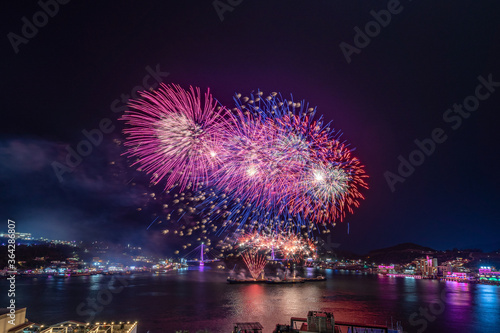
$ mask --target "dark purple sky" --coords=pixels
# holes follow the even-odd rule
[[[116,141],[123,140],[118,119],[122,113],[120,95],[128,95],[136,85],[156,83],[155,78],[145,76],[157,71],[156,80],[208,88],[224,105],[231,105],[234,92],[248,93],[253,90],[276,91],[308,101],[343,133],[367,168],[370,187],[360,208],[335,228],[333,238],[345,249],[360,252],[404,242],[413,242],[439,249],[477,247],[489,250],[500,248],[499,180],[498,163],[500,86],[492,84],[478,88],[478,76],[500,83],[500,4],[496,1],[401,1],[399,5],[394,1],[221,1],[214,4],[236,4],[219,15],[212,1],[124,1],[111,4],[74,1],[49,7],[53,17],[38,13],[42,8],[35,2],[2,4],[2,128],[0,136],[0,210],[2,218],[17,220],[18,231],[49,237],[73,239],[106,237],[117,241],[167,243],[155,230],[145,230],[152,220],[149,209],[137,211],[137,207],[146,207],[147,178],[137,176],[120,155],[123,151]],[[63,173],[61,182],[53,171],[53,161],[64,164],[67,144],[74,149],[85,137],[82,131],[97,128],[106,117],[114,128],[72,172]],[[386,179],[386,172],[398,174],[399,156],[407,159],[417,147],[414,141],[428,139],[436,128],[443,129],[438,138],[447,137],[404,181],[395,183],[393,192]],[[355,26],[365,31],[365,25],[375,19],[369,11],[387,10],[393,10],[390,21],[378,31],[371,30],[370,42],[355,37]],[[348,62],[340,46],[342,42],[358,47]],[[447,110],[467,99],[473,112]],[[35,31],[28,29],[35,16],[40,26]],[[422,153],[412,154],[417,163]],[[369,29],[377,29],[376,25],[368,24]]]

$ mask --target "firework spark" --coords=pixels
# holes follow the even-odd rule
[[[233,117],[236,126],[225,133],[226,139],[222,141],[221,159],[225,161],[213,174],[213,183],[217,188],[213,195],[208,197],[207,206],[211,207],[211,212],[223,209],[223,215],[227,221],[243,223],[248,220],[257,220],[263,223],[276,220],[285,221],[306,225],[308,220],[321,224],[332,223],[345,217],[346,212],[352,212],[363,197],[359,190],[366,187],[364,168],[348,147],[346,143],[340,140],[340,132],[331,129],[329,124],[324,124],[321,118],[314,119],[315,109],[309,108],[304,102],[296,103],[289,101],[274,93],[264,99],[260,91],[250,98],[237,96]],[[230,209],[223,208],[229,205]]]
[[[181,192],[188,189],[192,195],[188,196],[181,195],[172,202],[181,202],[175,212],[177,222],[188,214],[198,214],[201,220],[173,231],[180,236],[200,235],[204,239],[211,232],[228,234],[235,231],[258,232],[275,235],[292,234],[310,236],[318,228],[340,221],[364,199],[361,190],[367,187],[364,167],[354,155],[346,142],[340,140],[341,133],[333,129],[319,117],[315,117],[316,111],[305,103],[285,99],[275,92],[264,98],[262,91],[243,98],[239,94],[235,97],[236,107],[230,113],[225,107],[219,107],[208,91],[202,103],[199,88],[186,91],[175,85],[162,85],[157,91],[141,93],[142,99],[130,102],[131,109],[122,118],[128,126],[124,133],[128,135],[126,155],[138,159],[133,163],[150,175],[153,185],[164,180],[166,190],[178,185]],[[295,250],[291,247],[284,256],[292,255]],[[174,219],[174,213],[168,213],[166,220]]]
[[[248,248],[253,249],[256,251],[263,251],[266,253],[270,253],[273,260],[277,255],[281,255],[285,259],[289,260],[300,259],[306,256],[315,257],[316,247],[313,241],[307,238],[294,234],[290,234],[280,233],[280,234],[257,232],[247,233],[239,236],[236,242],[239,248],[244,250]]]
[[[125,146],[131,147],[125,152],[128,156],[137,159],[133,164],[151,175],[151,182],[155,184],[165,179],[165,188],[170,188],[179,184],[181,191],[185,188],[196,187],[207,182],[209,172],[218,166],[217,150],[223,130],[227,125],[226,108],[220,108],[207,90],[203,102],[199,89],[191,87],[189,91],[184,90],[175,84],[169,86],[162,84],[160,88],[152,92],[141,92],[141,99],[131,101],[129,105],[132,110],[127,111],[121,119],[125,121],[128,126],[123,132],[128,136]]]
[[[257,279],[261,273],[263,273],[265,265],[266,265],[267,261],[265,257],[258,254],[256,253],[246,252],[242,254],[242,257],[250,273],[254,279]]]

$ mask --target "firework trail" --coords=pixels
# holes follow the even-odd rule
[[[246,252],[242,254],[242,257],[250,273],[254,279],[257,279],[261,273],[262,273],[267,262],[266,258],[265,257],[258,254],[256,253]]]
[[[227,125],[227,109],[219,107],[208,91],[202,100],[200,89],[191,87],[189,91],[184,90],[175,84],[169,86],[161,84],[160,88],[152,92],[141,92],[141,99],[131,101],[129,105],[131,110],[127,111],[121,119],[125,121],[128,126],[123,132],[128,136],[125,145],[129,147],[126,153],[129,157],[138,159],[132,164],[152,175],[151,182],[155,184],[165,179],[165,188],[170,188],[179,184],[181,190],[207,183],[209,172],[219,164],[217,148],[222,138],[221,134]]]

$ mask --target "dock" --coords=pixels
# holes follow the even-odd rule
[[[395,328],[384,325],[370,324],[365,324],[342,321],[335,321],[333,313],[318,311],[309,311],[306,318],[298,317],[291,317],[290,324],[277,324],[273,332],[274,333],[350,333],[354,332],[363,333],[402,333],[403,331],[402,327],[397,323]],[[251,323],[236,323],[234,327],[233,333],[262,333],[263,326],[257,322],[253,322]]]

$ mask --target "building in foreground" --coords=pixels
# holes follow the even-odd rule
[[[34,324],[26,320],[26,308],[11,309],[7,308],[0,308],[0,333],[5,333],[10,332],[9,330],[16,327],[19,327],[19,332],[21,332],[24,327]]]
[[[137,333],[138,322],[115,322],[93,323],[85,323],[71,320],[51,325],[47,325],[31,322],[26,317],[26,308],[19,308],[12,312],[9,309],[3,308],[0,311],[0,333],[105,333]],[[12,317],[16,318],[12,321]]]

